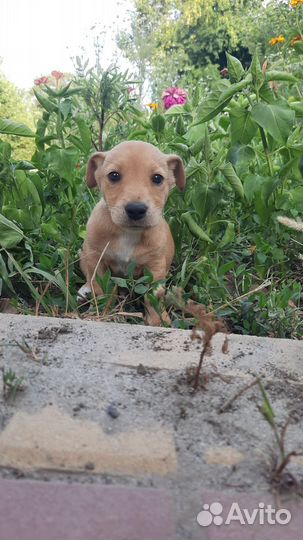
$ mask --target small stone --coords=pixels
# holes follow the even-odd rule
[[[106,413],[114,419],[116,419],[119,415],[120,414],[117,408],[113,405],[108,405]]]
[[[140,375],[145,375],[147,374],[147,370],[145,366],[144,365],[140,363],[137,367],[137,373]]]
[[[85,464],[85,469],[88,470],[94,470],[95,468],[95,464],[93,462],[89,462]]]

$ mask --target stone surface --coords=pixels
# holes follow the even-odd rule
[[[208,464],[225,465],[232,466],[230,465],[235,465],[239,463],[243,460],[245,456],[240,452],[236,449],[231,447],[226,446],[224,447],[212,447],[208,449],[205,453],[205,459]],[[1,449],[1,443],[0,446]]]
[[[41,359],[43,359],[43,352],[46,348],[49,359],[63,357],[72,359],[84,356],[87,362],[95,362],[137,367],[141,363],[150,368],[175,370],[184,368],[197,361],[199,345],[191,340],[191,332],[172,329],[163,329],[135,325],[106,323],[56,318],[24,316],[20,325],[19,316],[8,314],[0,315],[0,333],[3,342],[12,338],[22,340],[28,333],[42,352]],[[252,371],[276,379],[286,377],[303,385],[302,360],[303,343],[300,341],[254,337],[232,334],[229,339],[228,354],[222,354],[224,335],[218,333],[213,339],[213,354],[208,360],[209,365],[214,364],[226,373],[236,377],[247,377]]]
[[[15,467],[23,470],[30,469],[48,469],[74,471],[86,471],[88,462],[93,473],[140,474],[166,474],[176,470],[176,457],[174,440],[171,434],[166,431],[159,429],[147,431],[133,429],[133,430],[111,435],[104,433],[102,429],[97,423],[86,420],[75,419],[62,412],[55,406],[49,406],[34,414],[29,414],[25,412],[17,412],[0,435],[0,466]]]
[[[24,383],[24,389],[16,394],[16,399],[5,397],[0,379],[0,478],[12,479],[19,478],[20,485],[28,481],[45,482],[50,486],[60,483],[101,489],[111,483],[113,487],[148,488],[168,492],[173,500],[176,533],[173,540],[224,537],[220,527],[202,528],[197,522],[197,514],[201,511],[205,492],[215,499],[227,495],[241,502],[245,497],[258,502],[271,495],[270,473],[274,462],[281,459],[273,431],[260,412],[263,397],[257,384],[241,394],[241,390],[258,375],[261,379],[275,414],[277,429],[281,431],[291,412],[292,416],[285,437],[285,451],[303,452],[303,341],[275,340],[233,335],[229,336],[229,353],[222,354],[223,335],[216,336],[212,355],[205,358],[200,388],[193,393],[191,375],[199,359],[200,344],[191,340],[189,331],[169,330],[137,326],[11,315],[0,315],[0,369],[13,371]],[[288,469],[303,484],[302,456],[295,456]],[[295,512],[295,520],[283,530],[284,537],[294,540],[302,510]],[[253,535],[249,526],[242,526],[238,536],[263,540],[262,530]],[[287,482],[287,488],[281,500],[294,498]],[[277,538],[282,538],[277,526],[273,526],[269,534],[277,528]],[[108,413],[109,407],[118,413],[113,416]],[[24,340],[30,349],[24,353]]]
[[[61,483],[53,483],[26,481],[0,480],[0,540],[137,540],[173,540],[175,537],[172,499],[169,493],[165,490],[146,488],[138,489],[123,487],[99,486],[68,485]]]

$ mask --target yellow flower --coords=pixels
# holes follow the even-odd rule
[[[148,107],[154,111],[155,111],[159,108],[159,104],[157,103],[152,102],[152,103],[147,104]]]
[[[273,38],[269,40],[269,44],[273,46],[280,43],[284,43],[285,41],[285,37],[282,35],[279,36],[274,38]],[[303,0],[302,1],[303,3]]]
[[[299,5],[303,5],[303,0],[291,0],[290,5],[291,8],[295,8],[299,6]]]

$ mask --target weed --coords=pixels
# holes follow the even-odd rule
[[[23,391],[25,389],[24,378],[18,378],[14,371],[10,370],[12,369],[5,370],[5,368],[2,368],[2,373],[3,393],[4,399],[7,400],[11,398],[15,400],[17,392]]]
[[[302,453],[295,450],[286,451],[286,436],[287,430],[292,420],[293,415],[289,414],[283,426],[279,429],[276,420],[276,416],[260,377],[256,377],[244,386],[233,396],[224,403],[220,408],[219,413],[223,413],[227,411],[237,399],[253,387],[257,385],[261,393],[262,399],[261,406],[257,401],[257,407],[263,417],[269,425],[274,435],[277,448],[272,450],[269,479],[275,493],[278,493],[284,489],[293,489],[297,495],[303,496],[303,487],[300,481],[287,469],[292,457],[302,455]]]

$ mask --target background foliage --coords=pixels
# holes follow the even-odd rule
[[[8,82],[5,93],[7,100],[0,112],[0,296],[10,298],[16,310],[72,315],[80,312],[75,300],[77,288],[84,282],[78,264],[78,251],[85,235],[86,222],[99,195],[87,189],[83,180],[88,156],[96,149],[108,149],[122,140],[143,140],[153,143],[166,153],[176,152],[183,158],[187,173],[187,189],[184,195],[173,189],[166,210],[166,216],[175,238],[176,258],[167,282],[170,299],[177,298],[176,287],[181,287],[186,297],[201,302],[224,319],[233,332],[300,338],[302,334],[302,262],[303,164],[302,121],[303,117],[302,82],[302,4],[294,8],[284,2],[272,2],[262,9],[259,2],[208,2],[191,0],[159,3],[136,0],[131,36],[119,36],[119,44],[136,63],[137,71],[134,77],[113,67],[103,69],[99,54],[92,69],[84,58],[76,58],[76,75],[51,78],[35,87],[30,100],[37,112],[35,128],[15,106],[15,116],[8,103],[17,97]],[[126,279],[112,277],[109,272],[102,278],[103,298],[86,306],[89,310],[85,315],[138,322],[139,301],[147,293],[157,309],[161,307],[152,292],[152,277],[149,273],[135,281],[132,266]],[[177,84],[182,79],[188,95],[186,104],[163,109],[160,96],[165,87]],[[193,322],[185,318],[176,301],[170,311],[173,325],[186,328]],[[150,95],[156,102],[148,108],[141,96],[143,83],[152,84]],[[33,150],[30,157],[22,147],[28,140]],[[295,220],[289,224],[296,229],[286,227],[281,216]],[[147,66],[147,42],[153,50]],[[279,36],[284,37],[272,46],[268,41]],[[224,65],[228,69],[222,74],[218,68]]]

